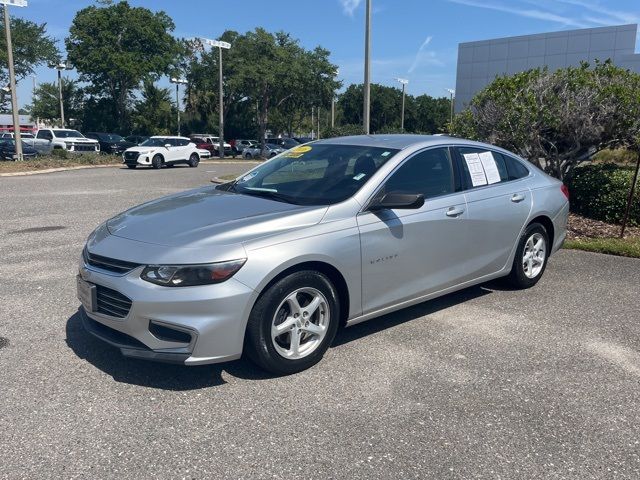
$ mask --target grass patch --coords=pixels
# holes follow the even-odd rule
[[[121,157],[114,155],[88,154],[76,154],[70,155],[66,158],[61,158],[57,156],[46,156],[20,162],[16,161],[0,161],[0,173],[26,172],[31,171],[44,170],[54,168],[61,168],[90,165],[105,165],[122,163]]]
[[[606,254],[629,257],[636,258],[640,258],[640,238],[636,237],[632,238],[582,238],[570,240],[566,240],[564,247],[568,249],[573,249]]]

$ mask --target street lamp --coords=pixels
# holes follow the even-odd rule
[[[176,94],[177,116],[177,128],[178,136],[181,136],[181,130],[180,109],[179,89],[180,85],[185,85],[189,83],[184,79],[174,77],[170,78],[170,82],[176,85]]]
[[[332,91],[331,106],[331,128],[334,129],[335,127],[335,100],[336,98],[335,91]],[[334,77],[335,77],[340,74],[339,73],[339,69],[336,69],[335,72]]]
[[[9,75],[12,103],[12,113],[14,129],[16,159],[20,161],[23,159],[20,124],[18,105],[16,84],[13,54],[12,38],[10,28],[9,5],[23,7],[27,6],[27,0],[0,0],[0,4],[4,6],[4,22],[6,37],[8,67]]]
[[[368,135],[370,131],[370,55],[371,37],[370,33],[371,19],[371,0],[366,0],[365,27],[365,57],[364,80],[364,96],[363,119],[364,132]]]
[[[401,132],[405,133],[404,132],[404,128],[405,106],[405,92],[406,86],[409,82],[409,80],[400,78],[396,78],[397,81],[401,84],[402,84],[402,97],[401,118]]]
[[[59,97],[60,111],[61,123],[61,127],[65,129],[65,117],[63,101],[63,88],[62,71],[67,70],[72,70],[73,68],[68,60],[59,60],[61,61],[49,63],[49,67],[57,70],[58,81]]]
[[[446,91],[448,91],[450,95],[450,125],[452,125],[453,121],[454,113],[454,105],[455,91],[454,89],[446,88]],[[450,128],[451,131],[451,126]]]
[[[231,49],[231,44],[227,42],[203,38],[199,39],[206,45],[215,48],[219,48],[219,149],[219,157],[224,159],[224,122],[223,99],[223,78],[222,55],[222,49]]]

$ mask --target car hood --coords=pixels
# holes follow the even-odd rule
[[[258,197],[232,193],[209,187],[205,187],[161,198],[133,208],[107,221],[107,228],[112,235],[145,243],[175,247],[185,247],[196,248],[213,245],[226,245],[242,243],[252,239],[314,225],[320,222],[328,207],[294,205]]]
[[[164,147],[137,146],[133,146],[133,147],[127,149],[126,151],[136,152],[142,154],[149,153],[160,150],[166,150],[166,148]]]
[[[100,143],[96,140],[82,137],[56,137],[56,139],[64,142],[85,143]]]

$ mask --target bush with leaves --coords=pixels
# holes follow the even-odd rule
[[[584,165],[575,169],[568,185],[571,195],[571,207],[574,212],[587,217],[611,223],[620,223],[626,207],[633,174],[633,168],[621,166],[612,163]],[[630,225],[640,225],[640,191],[636,190],[629,219]]]
[[[640,132],[640,75],[615,66],[610,61],[591,66],[585,63],[578,67],[570,67],[551,72],[546,69],[534,69],[511,76],[500,77],[475,96],[468,110],[457,116],[453,123],[453,135],[480,140],[495,144],[518,153],[557,178],[563,179],[570,176],[574,168],[600,150],[628,145],[635,146]]]

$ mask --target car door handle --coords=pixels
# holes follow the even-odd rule
[[[464,213],[464,209],[453,207],[451,207],[447,210],[446,215],[449,217],[457,217],[463,214]]]
[[[515,194],[511,196],[511,201],[515,203],[518,203],[524,200],[525,198],[525,196],[521,194]]]

